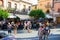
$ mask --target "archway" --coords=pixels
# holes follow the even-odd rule
[[[50,10],[48,8],[46,12],[48,15],[50,12]]]

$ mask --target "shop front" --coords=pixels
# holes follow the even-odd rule
[[[60,24],[60,17],[56,17],[56,23],[59,24]]]

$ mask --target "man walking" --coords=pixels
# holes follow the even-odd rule
[[[50,32],[49,26],[47,24],[46,27],[43,28],[43,32],[44,38],[43,36],[44,40],[48,40],[48,36]]]

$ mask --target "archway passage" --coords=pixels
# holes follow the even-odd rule
[[[48,15],[50,12],[50,10],[48,8],[46,12]]]

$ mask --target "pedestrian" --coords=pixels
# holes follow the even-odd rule
[[[53,22],[53,26],[55,30],[56,28],[56,22]]]
[[[11,35],[11,34],[12,30],[11,32],[12,28],[12,26],[9,22],[7,26],[8,28],[8,34]]]
[[[24,26],[23,30],[26,30],[27,24],[26,20],[24,23]]]
[[[16,33],[17,29],[16,24],[14,24],[13,29],[14,34],[16,35]]]
[[[31,30],[31,22],[29,20],[27,23],[27,29],[29,34],[31,32],[30,28]]]
[[[43,34],[43,26],[40,26],[38,30],[38,34],[39,40],[42,40]]]
[[[43,26],[43,22],[39,22],[39,26]]]
[[[12,20],[11,25],[12,25],[12,29],[13,29],[14,23]]]
[[[2,22],[0,22],[0,31],[2,28]]]
[[[48,36],[50,32],[49,25],[46,25],[46,28],[44,25],[43,30],[43,38],[44,40],[48,40]]]

